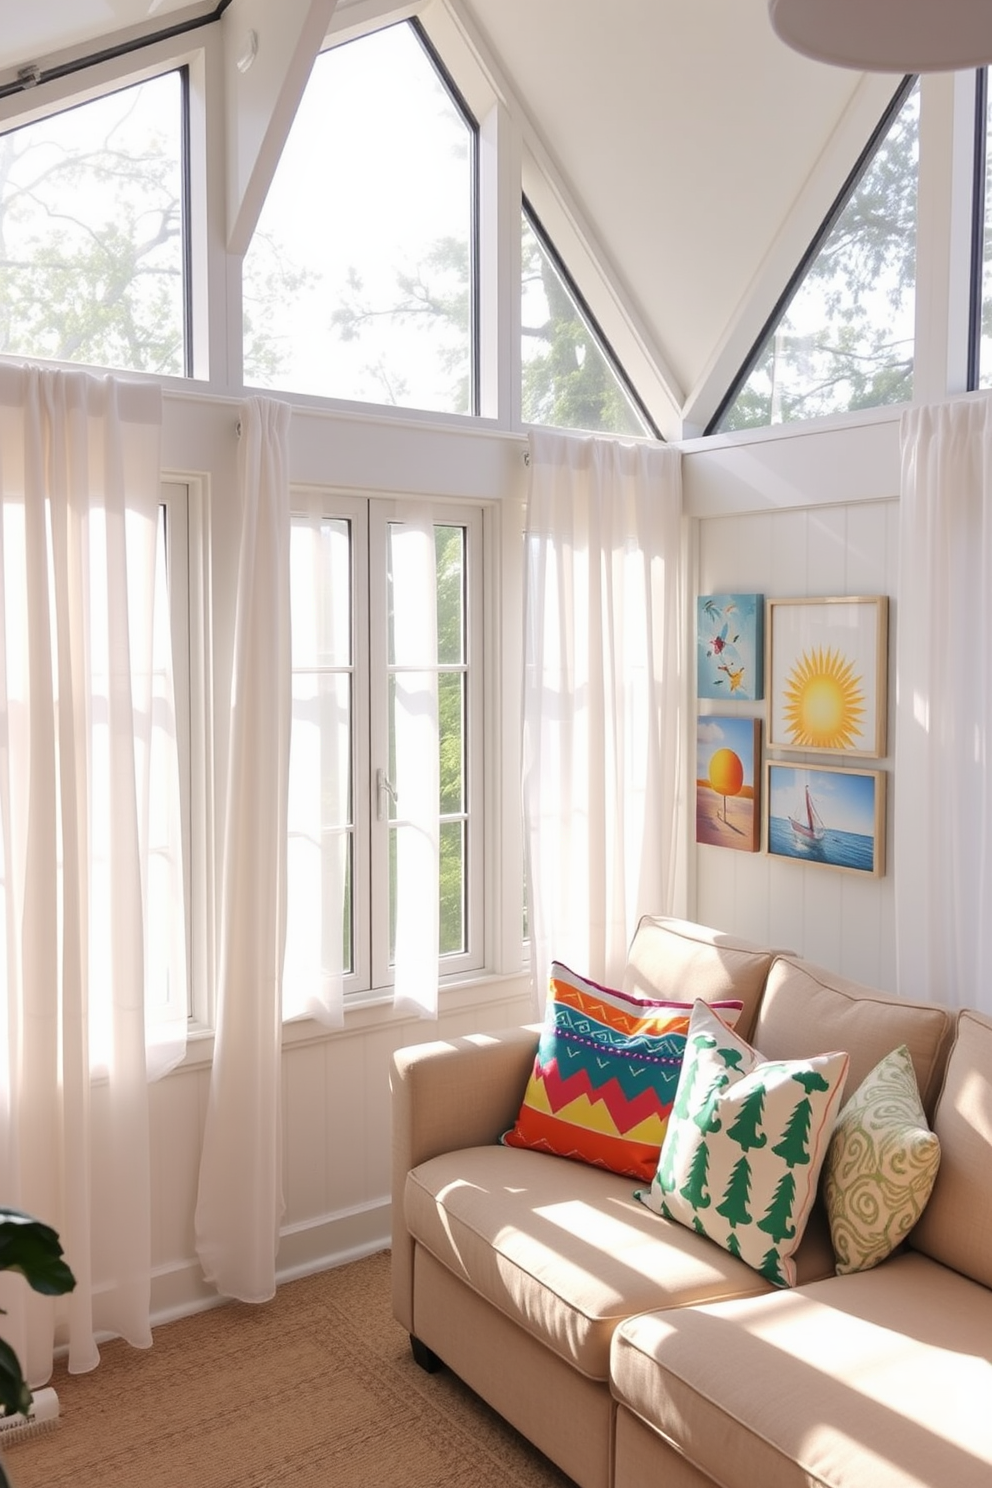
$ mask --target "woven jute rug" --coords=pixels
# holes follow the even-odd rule
[[[6,1445],[3,1462],[14,1488],[256,1488],[572,1488],[571,1482],[447,1370],[429,1376],[412,1361],[407,1336],[391,1317],[388,1251],[335,1269],[281,1286],[272,1302],[256,1307],[232,1303],[156,1328],[151,1350],[135,1350],[118,1340],[101,1347],[101,1364],[91,1373],[71,1376],[59,1365],[51,1382],[60,1399],[56,1428]]]

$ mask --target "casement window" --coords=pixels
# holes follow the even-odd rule
[[[479,510],[439,504],[408,510],[401,501],[357,498],[312,489],[295,493],[291,545],[293,692],[290,779],[287,949],[284,978],[284,1016],[306,1014],[316,980],[325,988],[338,982],[346,998],[392,985],[399,897],[404,893],[397,846],[405,826],[404,778],[433,772],[440,883],[439,945],[441,975],[463,973],[483,966],[483,864],[482,519]],[[404,722],[397,700],[404,684],[403,604],[437,617],[432,656],[417,664],[437,693],[437,726],[424,735]],[[402,571],[401,545],[410,528],[428,533],[429,561],[418,570]],[[421,585],[399,598],[400,586]]]
[[[180,68],[0,133],[0,353],[160,374],[188,375],[190,361],[186,237],[186,75]]]
[[[770,318],[745,365],[707,431],[744,429],[909,401],[913,396],[919,110],[919,84],[904,82]]]

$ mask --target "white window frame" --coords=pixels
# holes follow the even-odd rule
[[[466,581],[465,656],[470,679],[465,720],[465,742],[467,839],[466,948],[462,953],[443,956],[438,970],[443,983],[481,974],[486,966],[486,921],[485,842],[488,834],[484,734],[487,682],[484,626],[485,564],[484,518],[481,506],[444,500],[429,501],[402,495],[359,497],[329,487],[318,494],[323,517],[348,521],[351,528],[353,724],[352,747],[354,850],[352,885],[353,929],[353,968],[343,979],[345,1006],[381,995],[392,987],[395,977],[389,962],[389,819],[377,813],[377,770],[388,766],[388,626],[386,606],[386,544],[389,524],[402,521],[414,506],[437,523],[465,528]],[[313,499],[314,489],[293,485],[290,509],[302,519]]]

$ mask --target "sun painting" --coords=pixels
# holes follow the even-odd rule
[[[856,673],[853,664],[834,648],[817,647],[803,653],[796,661],[786,681],[784,691],[784,721],[790,744],[798,748],[853,749],[862,738],[865,712],[865,696],[862,676]]]

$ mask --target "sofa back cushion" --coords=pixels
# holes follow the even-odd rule
[[[765,981],[777,952],[700,925],[670,917],[643,916],[639,923],[630,947],[621,990],[629,996],[690,1003],[698,999],[708,1002],[740,998],[743,1007],[735,1027],[742,1037],[749,1038]]]
[[[948,1059],[945,1078],[932,1123],[941,1145],[941,1164],[930,1200],[908,1241],[913,1248],[988,1287],[992,1287],[992,1019],[968,1010],[959,1013],[956,1037]]]
[[[790,1059],[844,1049],[851,1058],[846,1088],[853,1093],[882,1058],[904,1043],[913,1063],[923,1108],[929,1116],[933,1110],[954,1025],[954,1014],[946,1007],[911,1002],[862,985],[791,956],[781,956],[772,966],[750,1040],[768,1059]]]

